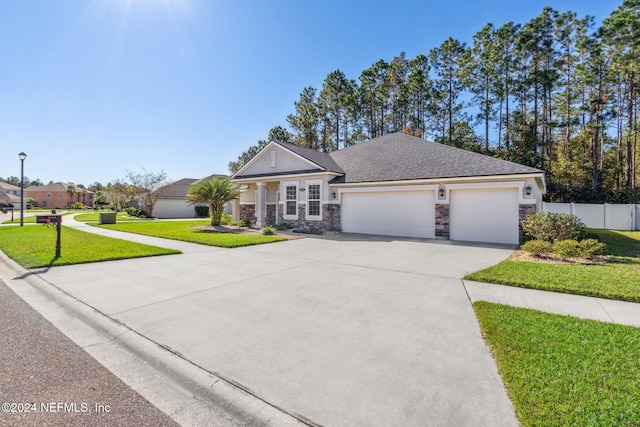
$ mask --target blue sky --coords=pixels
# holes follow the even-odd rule
[[[621,0],[489,0],[407,1],[403,2],[272,0],[9,0],[0,2],[0,177],[20,176],[19,152],[26,152],[25,175],[30,178],[87,184],[124,179],[127,171],[166,172],[168,179],[198,178],[215,173],[228,173],[227,164],[266,135],[276,125],[286,126],[286,116],[294,111],[294,103],[305,86],[320,88],[326,75],[337,68],[353,79],[379,59],[390,61],[403,50],[410,59],[441,44],[449,35],[469,44],[474,34],[490,21],[497,27],[509,21],[524,23],[538,15],[546,4],[559,11],[573,10],[581,17],[592,14],[599,23],[621,4]]]

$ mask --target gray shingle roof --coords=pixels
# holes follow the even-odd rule
[[[157,190],[161,195],[162,198],[185,198],[191,186],[203,180],[215,177],[219,177],[224,178],[228,176],[224,175],[219,175],[215,174],[204,178],[199,179],[185,178],[170,183],[164,186]]]
[[[343,182],[347,183],[389,181],[420,179],[461,177],[539,173],[541,170],[506,161],[492,157],[425,140],[400,133],[392,133],[328,154],[344,172],[344,177],[337,178],[332,182]]]
[[[200,179],[184,178],[166,185],[157,190],[160,192],[162,198],[184,198],[192,185]]]
[[[327,170],[339,173],[343,173],[343,170],[329,154],[287,143],[276,142],[277,144],[282,146],[308,160],[318,165]]]

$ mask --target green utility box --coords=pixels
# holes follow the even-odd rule
[[[116,223],[116,219],[117,213],[115,212],[103,212],[99,213],[99,224],[114,224]]]

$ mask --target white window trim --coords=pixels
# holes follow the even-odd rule
[[[323,209],[322,211],[323,189],[323,180],[309,180],[305,182],[307,190],[307,200],[305,214],[305,219],[310,220],[322,220],[322,215]],[[314,214],[313,216],[309,214],[310,201],[309,196],[310,196],[309,187],[311,185],[319,185],[319,190],[320,192],[318,201],[319,203],[319,215],[315,216]]]
[[[298,212],[299,190],[299,181],[286,181],[282,183],[283,205],[283,219],[288,220],[298,220]],[[287,193],[286,188],[289,186],[295,186],[296,188],[295,193],[296,197],[295,201],[296,211],[294,215],[287,215]]]

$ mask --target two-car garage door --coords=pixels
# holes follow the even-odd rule
[[[342,194],[342,212],[341,223],[343,232],[397,236],[431,238],[435,238],[435,219],[434,202],[435,198],[434,191],[382,191],[380,192],[350,192]]]
[[[342,230],[345,232],[397,236],[435,238],[435,191],[416,191],[346,192],[342,194]],[[500,189],[452,189],[449,194],[450,240],[513,244],[519,243],[519,205],[518,190],[514,188]]]

